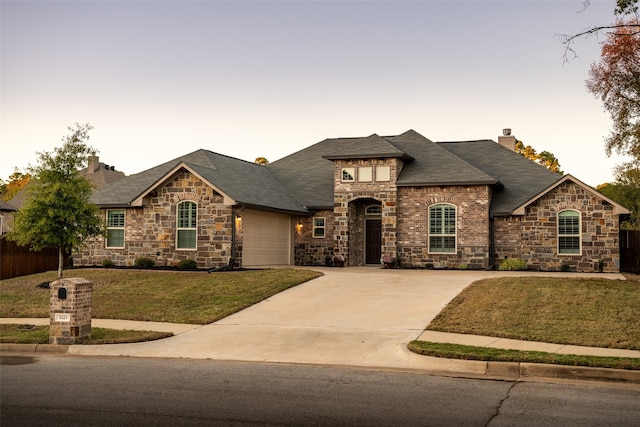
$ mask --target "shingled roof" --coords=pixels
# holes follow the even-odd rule
[[[333,138],[325,140],[264,166],[215,153],[207,150],[199,150],[137,174],[126,177],[95,192],[92,200],[101,207],[119,207],[134,206],[145,195],[181,168],[188,170],[207,182],[216,190],[237,203],[253,207],[296,213],[307,213],[315,209],[334,209],[334,159],[399,158],[405,162],[396,182],[398,186],[490,185],[494,188],[490,211],[492,215],[506,215],[559,180],[561,176],[490,140],[450,142],[433,142],[412,129],[402,134],[393,136],[380,136],[376,134],[359,138]]]
[[[437,145],[445,149],[457,157],[496,178],[502,185],[494,190],[490,211],[491,215],[509,215],[519,206],[526,201],[534,197],[551,185],[562,178],[562,176],[491,140],[477,140],[475,141],[447,142],[438,142]]]
[[[139,198],[164,182],[176,171],[182,168],[194,173],[222,194],[232,199],[236,203],[268,209],[302,213],[306,211],[283,187],[274,177],[266,167],[201,149],[137,174],[126,177],[112,184],[94,192],[91,200],[100,207],[124,207],[133,206]]]

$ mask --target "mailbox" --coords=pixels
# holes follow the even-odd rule
[[[58,299],[66,299],[67,297],[67,289],[62,287],[58,289]]]

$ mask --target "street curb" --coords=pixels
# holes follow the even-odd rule
[[[519,369],[521,377],[539,377],[569,379],[580,380],[590,380],[605,381],[627,383],[635,383],[640,384],[640,371],[636,370],[617,369],[609,368],[601,368],[578,366],[556,365],[529,363],[522,362]]]
[[[442,372],[477,375],[488,378],[496,378],[513,381],[523,381],[541,378],[612,382],[632,384],[640,384],[640,370],[635,370],[559,365],[524,362],[509,362],[479,361],[430,357],[436,360],[445,361],[455,361],[457,365],[438,366],[435,370]],[[0,353],[14,352],[19,353],[69,353],[69,345],[39,344],[21,344],[1,343],[0,348]],[[477,365],[484,363],[484,369]]]
[[[44,353],[68,353],[69,345],[41,344],[20,344],[4,343],[0,345],[0,352],[10,352],[33,353],[39,352]]]

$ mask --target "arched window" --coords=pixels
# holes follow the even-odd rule
[[[191,201],[182,201],[177,206],[177,249],[196,249],[197,235],[197,204]]]
[[[376,205],[371,205],[367,206],[365,211],[366,215],[374,216],[378,216],[381,215],[382,211],[381,205],[375,204]]]
[[[456,251],[456,206],[447,204],[437,204],[429,207],[429,253],[452,253]]]
[[[557,215],[557,222],[558,226],[557,230],[558,238],[558,254],[581,254],[581,222],[580,213],[575,210],[562,210]]]

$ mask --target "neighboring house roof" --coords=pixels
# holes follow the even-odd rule
[[[0,211],[14,211],[18,209],[15,206],[8,202],[0,200]]]
[[[92,201],[102,207],[123,207],[140,205],[141,198],[163,183],[181,168],[193,173],[221,194],[235,203],[266,209],[303,213],[307,212],[286,190],[265,166],[248,162],[201,149],[137,174],[126,177],[119,181],[94,192]]]
[[[614,214],[629,214],[630,212],[628,209],[600,193],[596,190],[569,174],[567,174],[557,181],[542,191],[513,210],[513,215],[524,215],[526,207],[537,200],[558,187],[565,182],[570,181],[582,188],[589,193],[601,199],[605,202],[612,205],[614,209]]]
[[[104,164],[106,163],[99,162],[99,157],[94,155],[89,157],[87,167],[79,171],[79,175],[89,180],[97,190],[116,181],[126,176],[123,172],[115,170],[115,167]],[[13,206],[17,209],[20,209],[25,204],[27,197],[28,187],[32,184],[29,182],[19,191],[15,195],[10,201]]]
[[[94,156],[89,156],[87,168],[82,169],[79,174],[92,182],[95,187],[99,189],[126,176],[123,172],[115,170],[115,166],[110,166],[104,163],[100,162],[98,156],[92,155]]]

